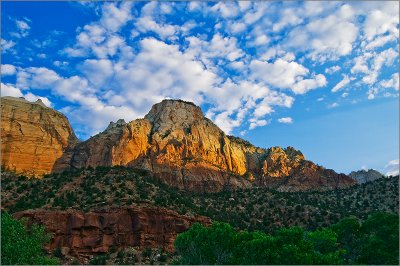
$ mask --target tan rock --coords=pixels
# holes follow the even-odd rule
[[[78,141],[66,117],[62,114],[52,109],[45,106],[41,101],[35,102],[29,102],[22,98],[6,97],[1,97],[1,162],[2,168],[30,175],[42,175],[61,168],[65,169],[70,164],[68,160],[61,161],[60,158],[67,158],[72,155],[72,150],[74,146]],[[58,162],[57,166],[54,165]]]

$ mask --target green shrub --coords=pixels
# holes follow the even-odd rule
[[[50,236],[45,233],[45,227],[34,224],[29,228],[24,225],[24,221],[14,219],[10,214],[3,212],[1,215],[1,261],[3,265],[17,264],[44,265],[44,264],[55,265],[59,263],[57,259],[46,256],[43,249],[45,244],[49,242]]]

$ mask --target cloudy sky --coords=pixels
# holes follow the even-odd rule
[[[345,173],[363,168],[374,168],[385,173],[398,171],[399,155],[399,6],[398,2],[292,2],[233,2],[81,2],[2,2],[2,27],[1,94],[22,97],[32,101],[40,98],[49,106],[66,114],[79,138],[83,140],[105,129],[109,122],[122,118],[128,121],[145,116],[153,104],[165,98],[178,98],[191,101],[201,106],[205,114],[228,134],[239,136],[261,147],[280,146],[293,146],[303,151],[308,158],[324,166]]]

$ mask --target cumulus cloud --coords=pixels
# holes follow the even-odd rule
[[[14,75],[16,72],[16,67],[10,64],[2,64],[1,67],[1,75],[3,76],[7,76]]]
[[[365,21],[363,30],[367,40],[372,40],[376,35],[383,34],[387,32],[398,32],[397,27],[399,20],[398,14],[397,12],[399,8],[399,2],[391,2],[392,10],[387,13],[385,11],[387,10],[380,10],[376,9],[369,12]]]
[[[319,74],[314,77],[310,79],[303,79],[309,72],[309,70],[303,66],[295,62],[289,62],[282,59],[278,59],[273,63],[269,63],[265,61],[253,60],[250,65],[250,68],[252,72],[251,76],[257,81],[261,81],[271,85],[278,88],[283,88],[290,89],[296,94],[303,94],[313,89],[327,85],[325,77],[321,74]]]
[[[132,17],[131,12],[132,2],[128,1],[127,2],[123,2],[118,6],[117,4],[113,3],[105,3],[102,8],[102,16],[100,22],[100,24],[104,26],[105,29],[116,32],[117,31],[119,31],[121,27],[125,25]]]
[[[1,96],[6,96],[19,97],[23,97],[23,92],[22,94],[21,90],[14,86],[1,83]]]
[[[75,43],[64,46],[62,57],[50,63],[56,67],[57,71],[48,68],[24,66],[13,69],[10,64],[2,66],[2,75],[10,82],[16,77],[15,84],[7,83],[9,93],[25,95],[33,90],[47,90],[50,96],[69,103],[74,107],[61,109],[72,117],[81,132],[87,131],[93,133],[102,130],[110,120],[121,118],[128,120],[143,116],[153,104],[167,97],[187,100],[203,106],[208,117],[229,134],[238,128],[242,131],[269,124],[271,113],[278,112],[280,108],[291,108],[296,98],[313,90],[325,87],[331,74],[352,73],[347,75],[332,88],[332,92],[340,91],[355,78],[354,86],[363,89],[368,85],[368,97],[372,99],[377,94],[398,87],[398,75],[380,77],[381,73],[397,62],[398,48],[387,46],[398,41],[398,30],[392,4],[380,3],[305,2],[301,3],[249,2],[224,2],[212,3],[198,2],[178,3],[153,1],[140,6],[130,2],[98,4],[96,10],[99,19],[76,28]],[[16,46],[15,42],[2,40],[2,51],[13,52]],[[349,93],[351,88],[346,88],[339,96],[341,100],[357,94]],[[338,106],[332,99],[329,109]],[[175,12],[181,12],[182,18],[176,19]],[[325,98],[319,95],[317,101]],[[23,20],[30,26],[29,21]]]
[[[346,4],[342,6],[333,14],[326,17],[314,20],[310,22],[306,25],[297,27],[290,32],[288,38],[286,46],[293,47],[301,50],[305,50],[309,52],[308,56],[314,60],[324,61],[328,59],[336,59],[341,56],[348,55],[352,50],[354,41],[356,40],[358,33],[358,27],[353,23],[354,11],[351,6]]]
[[[249,130],[252,130],[256,128],[257,127],[264,126],[268,124],[270,122],[268,121],[263,119],[261,120],[251,119],[250,122]]]
[[[163,23],[164,24],[160,24],[153,20],[153,18],[149,16],[145,16],[147,17],[142,17],[137,20],[136,25],[136,29],[141,32],[144,33],[149,32],[153,32],[157,34],[160,38],[165,40],[166,39],[175,36],[175,35],[178,30],[179,29],[175,26]]]
[[[279,118],[278,121],[280,123],[290,124],[293,123],[293,119],[290,117],[281,117],[283,118]]]

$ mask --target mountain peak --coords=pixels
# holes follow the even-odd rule
[[[203,113],[200,107],[196,106],[194,103],[181,100],[169,99],[160,102],[152,106],[152,107],[148,114],[144,118],[148,120],[154,124],[154,129],[156,130],[160,127],[176,128],[189,126],[195,123],[196,121],[204,119]]]

